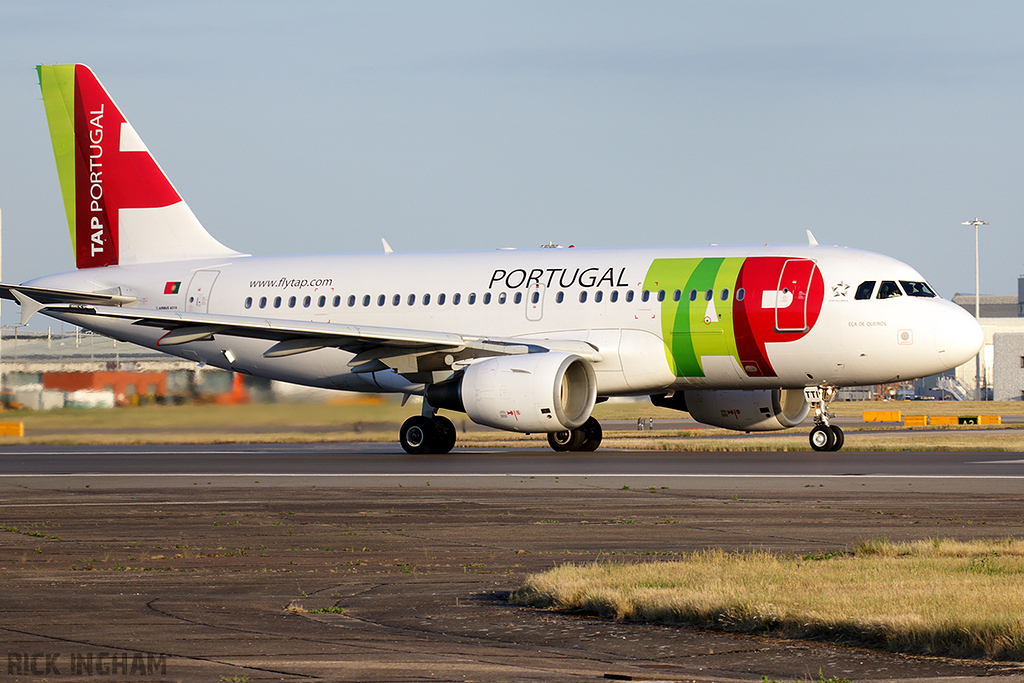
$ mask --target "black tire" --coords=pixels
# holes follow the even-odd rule
[[[809,435],[810,444],[813,450],[818,451],[831,451],[836,442],[836,435],[829,426],[819,424],[812,429]]]
[[[595,418],[591,417],[578,429],[584,434],[584,440],[579,450],[591,452],[597,450],[601,443],[603,436],[603,431],[599,422]]]
[[[425,454],[433,452],[437,438],[437,429],[433,420],[423,416],[413,416],[405,421],[400,430],[400,442],[404,450],[410,454]]]
[[[457,433],[455,425],[449,418],[438,415],[433,418],[433,422],[435,430],[435,438],[433,447],[430,452],[436,454],[447,454],[453,449],[457,439]]]
[[[551,448],[558,452],[579,451],[586,437],[580,429],[574,429],[548,433],[548,441]]]
[[[839,451],[843,446],[845,441],[845,437],[843,432],[838,426],[834,425],[830,425],[830,429],[831,429],[835,437],[835,442],[832,447],[830,451]]]

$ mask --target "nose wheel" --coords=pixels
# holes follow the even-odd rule
[[[814,413],[815,426],[808,435],[811,448],[815,451],[839,451],[845,443],[844,433],[838,426],[830,424],[829,418],[835,415],[830,414],[828,408],[838,391],[837,387],[829,386],[805,388],[805,396]]]
[[[809,437],[810,444],[813,450],[818,451],[837,451],[842,448],[845,439],[843,431],[837,426],[833,425],[819,424],[814,427],[811,431]]]

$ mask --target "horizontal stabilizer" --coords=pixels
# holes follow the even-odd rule
[[[42,304],[81,304],[111,306],[122,306],[136,302],[136,297],[124,296],[119,294],[75,291],[6,284],[0,284],[0,298],[20,302],[14,291],[16,291]]]

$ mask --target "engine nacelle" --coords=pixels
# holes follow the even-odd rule
[[[782,389],[764,390],[690,390],[678,391],[672,396],[651,396],[652,402],[656,405],[689,412],[693,419],[708,425],[741,431],[770,431],[786,429],[800,424],[808,416],[810,408],[802,390]]]
[[[596,402],[597,388],[596,374],[589,362],[577,355],[557,352],[546,352],[491,358],[473,363],[458,377],[429,387],[426,396],[431,406],[464,412],[476,423],[505,430],[528,433],[553,432],[574,429],[582,425],[590,416]]]

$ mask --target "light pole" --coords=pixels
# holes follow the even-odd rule
[[[973,225],[975,229],[975,316],[980,325],[980,289],[979,282],[980,278],[979,271],[979,227],[982,225],[989,225],[989,223],[976,217],[973,221],[963,222],[962,225]],[[976,373],[975,394],[974,398],[976,401],[981,400],[981,355],[984,345],[976,357]]]

